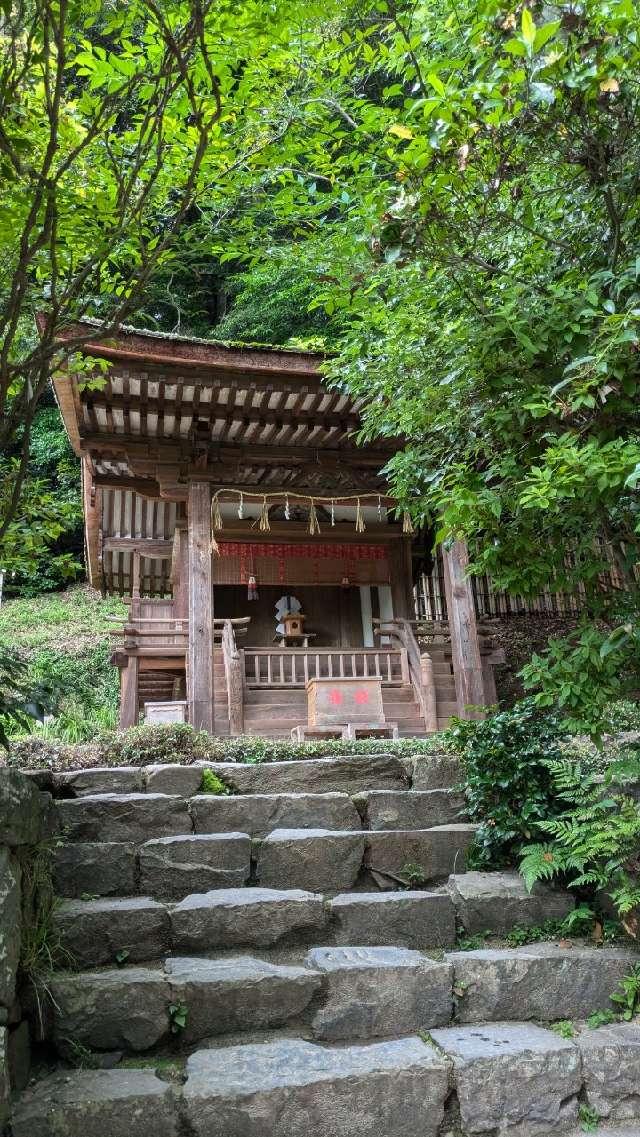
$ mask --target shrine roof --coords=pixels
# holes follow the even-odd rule
[[[91,385],[91,369],[60,369],[52,382],[72,446],[83,459],[86,537],[90,577],[94,584],[122,591],[129,553],[121,544],[129,539],[169,542],[174,536],[178,504],[185,501],[190,478],[207,479],[216,485],[335,495],[384,491],[387,483],[380,471],[397,447],[357,444],[361,404],[338,388],[326,386],[321,373],[322,354],[267,345],[232,344],[124,327],[112,335],[101,322],[84,320],[61,331],[59,340],[85,357],[108,361],[106,372],[96,370],[100,383]],[[146,567],[148,593],[162,594],[168,588],[170,564],[165,551],[156,552]]]

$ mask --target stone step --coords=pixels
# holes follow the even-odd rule
[[[452,1015],[452,967],[445,961],[434,961],[414,950],[387,946],[369,947],[314,947],[306,956],[307,966],[323,976],[322,999],[311,1019],[311,1029],[315,1039],[327,1041],[350,1040],[409,1034],[449,1023]]]
[[[453,790],[439,790],[415,791],[373,790],[359,795],[357,801],[367,827],[372,830],[401,829],[423,829],[455,822],[460,819],[465,801],[463,794]]]
[[[262,948],[296,942],[322,942],[326,935],[329,919],[323,896],[302,890],[280,890],[252,887],[241,889],[232,889],[188,896],[169,913],[174,950],[181,952],[201,951],[206,952],[243,947]]]
[[[181,1046],[219,1035],[278,1027],[298,1019],[321,989],[322,975],[308,967],[276,964],[246,955],[228,958],[169,957],[163,967],[131,967],[72,973],[54,973],[48,980],[53,1021],[53,1041],[62,1054],[68,1053],[70,1043],[83,1045],[98,1051],[122,1050],[128,1053],[145,1051],[167,1042],[176,1029],[171,1007],[185,1008],[186,1020],[179,1030]]]
[[[489,1133],[507,1137],[580,1137],[586,1126],[578,1124],[580,1103],[595,1113],[599,1137],[637,1137],[640,1132],[638,1089],[640,1074],[640,1027],[629,1022],[581,1032],[569,1041],[544,1028],[521,1023],[503,1023],[471,1028],[462,1026],[431,1030],[432,1046],[425,1035],[357,1045],[320,1044],[288,1037],[266,1042],[198,1050],[187,1059],[184,1086],[160,1079],[152,1069],[65,1070],[34,1083],[18,1100],[12,1116],[12,1137],[147,1137],[151,1133],[173,1137],[298,1137],[302,1132],[313,1137],[427,1137],[454,1132],[462,1137],[480,1137]]]
[[[456,1015],[459,1022],[503,1021],[508,1019],[550,1021],[569,1019],[586,1019],[592,1012],[616,1010],[610,996],[639,959],[637,953],[621,949],[580,947],[576,946],[565,947],[550,943],[538,943],[515,949],[488,949],[452,953],[447,957],[455,969]]]
[[[266,888],[299,888],[316,892],[339,892],[353,888],[363,872],[381,889],[389,890],[445,880],[451,872],[461,873],[476,827],[462,822],[421,829],[365,830],[356,827],[360,820],[352,803],[347,798],[331,816],[325,802],[324,819],[337,823],[342,815],[353,828],[343,829],[312,826],[280,827],[253,841],[249,833],[236,830],[196,834],[187,833],[145,840],[146,834],[139,831],[138,842],[73,842],[53,849],[53,877],[58,894],[69,897],[143,894],[159,899],[178,900],[192,893],[245,885],[254,871],[256,882]],[[216,815],[224,814],[224,798],[196,806],[196,822],[214,827]],[[298,820],[303,807],[280,802],[266,807],[275,814],[298,809]],[[239,810],[229,816],[240,822]],[[129,820],[127,833],[134,833]]]
[[[363,1046],[330,1048],[295,1039],[196,1052],[187,1062],[187,1081],[183,1090],[186,1116],[193,1137],[326,1137],[369,1137],[373,1132],[388,1137],[436,1137],[443,1116],[447,1085],[447,1066],[436,1050],[414,1037]]]
[[[61,944],[63,966],[98,966],[116,963],[117,952],[126,951],[129,963],[160,958],[168,950],[208,952],[240,947],[254,948],[297,943],[330,943],[417,947],[425,949],[450,947],[454,944],[456,924],[461,927],[460,876],[455,876],[456,888],[441,891],[351,892],[329,899],[320,894],[298,889],[281,890],[257,887],[224,888],[188,895],[177,904],[163,904],[147,896],[90,898],[61,901],[54,912],[54,924]],[[521,882],[522,898],[518,907],[513,891],[509,901],[514,918],[506,928],[500,905],[504,874],[488,874],[497,877],[493,894],[485,889],[476,897],[475,910],[481,930],[502,935],[513,926],[542,924],[550,911],[555,919],[570,912],[574,898],[542,888],[532,903]],[[460,967],[469,956],[463,952]]]
[[[300,888],[315,891],[342,891],[353,887],[363,867],[375,874],[376,883],[383,888],[395,889],[401,883],[420,883],[448,876],[453,871],[464,868],[466,851],[473,838],[477,826],[465,824],[454,824],[422,830],[344,831],[317,829],[277,829],[257,844],[256,861],[256,879],[263,887]]]
[[[410,761],[410,769],[411,785],[414,790],[421,791],[449,788],[454,788],[464,782],[464,775],[461,764],[455,755],[443,751],[439,751],[434,748],[431,753],[417,755]]]
[[[364,865],[374,875],[379,888],[395,889],[402,880],[417,885],[446,878],[452,873],[464,871],[467,850],[472,842],[477,829],[476,825],[458,822],[422,829],[407,830],[401,829],[373,830],[365,832],[365,852]]]
[[[328,904],[332,941],[339,945],[398,946],[419,949],[433,948],[442,949],[454,946],[456,933],[454,909],[448,894],[418,890],[408,890],[400,892],[354,892],[337,895]]]
[[[199,1050],[187,1060],[185,1086],[170,1085],[148,1070],[73,1070],[48,1077],[25,1093],[13,1113],[13,1137],[49,1137],[60,1133],[68,1137],[149,1137],[150,1133],[171,1137],[188,1132],[191,1137],[301,1137],[368,1137],[375,1132],[387,1137],[436,1137],[442,1120],[447,1089],[447,1065],[437,1051],[416,1036],[364,1046],[328,1047],[290,1037],[267,1043]]]
[[[430,1035],[444,1057],[452,1063],[460,1130],[465,1137],[495,1134],[504,1137],[564,1136],[569,1128],[577,1125],[582,1078],[580,1052],[577,1046],[553,1032],[530,1024],[501,1022],[470,1026],[457,1026],[434,1029]]]
[[[310,794],[293,793],[289,794],[249,794],[232,796],[200,795],[193,798],[190,803],[190,811],[196,833],[216,833],[240,829],[249,833],[254,837],[261,837],[278,828],[316,828],[345,830],[362,828],[362,822],[358,810],[349,796],[342,793]]]
[[[564,891],[537,885],[529,893],[520,874],[516,872],[503,872],[485,873],[473,871],[450,876],[447,886],[455,906],[459,928],[469,937],[490,930],[497,934],[506,935],[515,927],[527,927],[540,926],[547,920],[563,920],[575,907],[575,897]]]
[[[63,1133],[65,1137],[148,1137],[151,1133],[163,1137],[179,1137],[182,1130],[173,1086],[148,1069],[109,1069],[105,1070],[66,1070],[43,1079],[23,1094],[16,1105],[12,1118],[12,1137],[53,1137]]]
[[[150,792],[146,793],[107,793],[55,801],[60,834],[67,840],[89,842],[128,842],[141,843],[151,838],[192,833],[192,823],[185,800],[180,797]]]
[[[251,871],[251,839],[248,833],[234,831],[221,834],[205,834],[165,837],[147,842],[139,849],[139,886],[142,893],[165,899],[180,899],[189,894],[219,888],[240,887],[248,881]]]
[[[252,764],[230,763],[210,763],[208,767],[237,793],[287,793],[298,792],[309,793],[344,792],[353,794],[368,789],[401,789],[409,787],[409,778],[401,762],[393,756],[379,753],[332,758]]]

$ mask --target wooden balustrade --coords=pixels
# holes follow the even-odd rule
[[[436,692],[432,661],[428,653],[422,654],[415,636],[412,621],[402,618],[396,618],[386,621],[374,620],[374,629],[377,635],[387,637],[399,644],[407,660],[408,681],[412,686],[427,731],[434,731],[438,729]]]
[[[356,678],[360,679],[380,678],[385,686],[399,686],[408,681],[408,667],[405,652],[401,649],[380,647],[372,649],[308,649],[244,648],[245,678],[247,687],[295,687],[304,688],[310,679],[321,678]]]

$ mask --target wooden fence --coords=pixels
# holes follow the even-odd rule
[[[487,574],[471,578],[477,616],[492,618],[507,618],[518,615],[535,614],[546,616],[577,616],[585,608],[586,598],[584,587],[579,585],[574,593],[544,591],[540,596],[533,598],[507,593],[496,588]],[[415,587],[416,613],[418,618],[430,620],[447,620],[447,611],[443,561],[438,552],[434,569],[431,574],[422,574]],[[609,570],[601,577],[604,588],[623,588],[623,583],[612,560],[609,556]],[[567,558],[567,568],[571,567],[571,562]]]

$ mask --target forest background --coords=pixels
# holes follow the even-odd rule
[[[442,540],[465,537],[476,571],[488,571],[498,586],[526,595],[584,586],[588,601],[580,624],[531,657],[522,674],[540,706],[560,705],[572,727],[598,733],[610,701],[638,690],[639,428],[639,13],[632,0],[552,5],[440,0],[342,3],[184,3],[4,0],[2,7],[0,284],[0,560],[7,594],[27,600],[83,575],[78,471],[53,402],[49,376],[64,362],[54,333],[78,315],[101,320],[104,337],[120,324],[236,342],[265,342],[325,349],[327,378],[367,401],[362,435],[405,439],[388,473],[398,501]],[[624,586],[605,586],[605,544]]]

